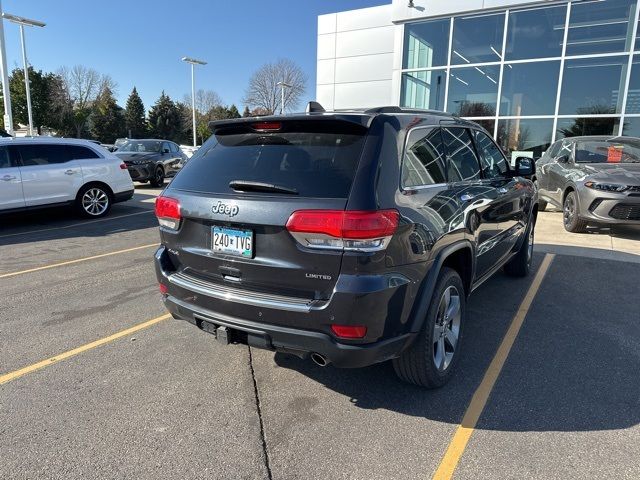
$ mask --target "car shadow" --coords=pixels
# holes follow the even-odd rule
[[[575,256],[557,256],[554,261],[536,297],[478,425],[482,429],[512,431],[585,431],[629,428],[640,423],[640,326],[637,305],[637,265]],[[337,392],[349,397],[352,404],[362,409],[385,409],[403,414],[456,424],[460,422],[469,403],[531,283],[531,278],[517,280],[499,273],[469,297],[468,318],[463,343],[465,351],[456,374],[448,385],[438,390],[426,390],[397,381],[390,362],[362,369],[350,370],[316,366],[312,362],[281,354],[274,355],[277,366],[294,370]],[[543,256],[536,253],[536,269]]]
[[[88,219],[81,217],[70,207],[62,207],[0,215],[0,246],[13,245],[42,241],[64,239],[79,237],[99,237],[122,232],[140,230],[157,227],[157,220],[153,214],[155,193],[140,191],[136,189],[136,193],[132,199],[125,202],[114,204],[108,216],[98,219]]]

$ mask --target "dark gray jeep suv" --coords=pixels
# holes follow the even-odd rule
[[[327,113],[313,101],[305,114],[219,121],[211,123],[212,135],[156,201],[162,245],[155,254],[157,275],[166,306],[175,318],[184,319],[215,335],[221,343],[238,343],[312,358],[317,364],[356,368],[391,359],[398,375],[406,381],[429,387],[442,386],[450,377],[458,361],[464,327],[466,298],[476,287],[503,266],[509,275],[524,276],[530,271],[537,204],[533,183],[524,177],[534,174],[532,160],[522,157],[512,170],[500,149],[479,125],[443,113],[387,107],[361,111]]]

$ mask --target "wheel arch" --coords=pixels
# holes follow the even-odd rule
[[[465,290],[465,297],[470,294],[472,284],[475,273],[474,248],[471,242],[467,240],[463,240],[443,248],[436,256],[432,265],[422,283],[420,291],[412,310],[411,321],[411,331],[415,332],[419,331],[423,323],[432,298],[439,275],[443,268],[448,267],[454,269],[461,276]]]

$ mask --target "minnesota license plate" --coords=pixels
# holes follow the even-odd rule
[[[214,226],[212,229],[212,249],[214,252],[251,258],[253,257],[253,232],[250,230],[236,229]]]

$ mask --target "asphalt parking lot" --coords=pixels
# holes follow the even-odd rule
[[[219,346],[211,337],[188,324],[167,318],[160,300],[151,259],[158,237],[152,202],[157,191],[142,186],[131,202],[115,205],[109,218],[86,223],[60,211],[0,219],[0,478],[84,478],[357,479],[428,478],[447,471],[445,457],[456,462],[455,478],[640,478],[640,305],[638,284],[640,232],[634,228],[565,237],[556,212],[541,213],[534,268],[548,267],[545,273],[516,281],[499,273],[471,296],[460,368],[452,383],[434,392],[400,384],[388,363],[359,370],[323,368],[297,358],[241,346]],[[523,323],[498,370],[492,360],[519,318]],[[460,425],[469,408],[482,394],[489,394],[476,422]],[[498,375],[484,392],[487,371]]]

